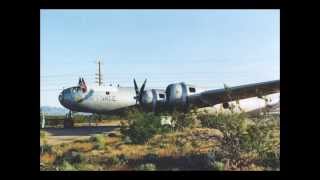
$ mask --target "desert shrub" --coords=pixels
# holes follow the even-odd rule
[[[118,159],[119,159],[121,165],[127,164],[129,159],[126,155],[122,154],[120,155],[118,155]]]
[[[154,153],[151,153],[147,154],[145,157],[144,155],[144,160],[149,163],[154,163],[158,161],[159,159],[159,155]]]
[[[40,131],[40,154],[47,152],[51,153],[52,149],[52,147],[51,146],[47,144],[47,133],[44,131]]]
[[[207,153],[206,158],[206,160],[207,168],[211,170],[220,170],[218,171],[224,170],[224,163],[222,162],[221,161],[223,157],[219,153],[217,150],[211,150]]]
[[[217,154],[217,151],[212,151],[212,150],[206,153],[194,152],[193,152],[186,154],[183,158],[185,162],[183,166],[183,168],[189,169],[206,170],[223,170],[224,168],[224,163],[220,160],[222,160],[221,156]]]
[[[213,165],[213,169],[215,170],[222,171],[224,170],[224,163],[217,161],[215,161]]]
[[[67,161],[63,161],[59,167],[58,168],[59,170],[66,171],[76,171],[77,169],[71,164]]]
[[[217,126],[223,133],[224,135],[221,142],[220,149],[220,153],[224,162],[228,161],[229,165],[236,167],[242,167],[247,165],[253,162],[257,161],[263,164],[268,165],[273,164],[273,168],[278,165],[276,156],[272,156],[269,154],[277,154],[279,147],[279,138],[278,134],[279,130],[279,127],[276,122],[271,119],[267,119],[261,118],[255,121],[250,121],[245,114],[240,113],[240,114],[233,113],[226,115],[220,115],[220,118],[223,119],[223,123],[218,121]],[[254,157],[254,158],[243,157],[244,154],[251,154],[249,153],[258,154],[258,158]],[[270,161],[266,161],[267,158]]]
[[[128,157],[126,155],[122,154],[121,155],[113,156],[112,156],[107,159],[107,163],[111,164],[112,165],[119,166],[124,165],[128,163]]]
[[[145,143],[145,142],[156,134],[162,132],[161,120],[160,116],[158,116],[153,113],[146,113],[136,112],[128,115],[129,119],[128,121],[128,125],[126,125],[122,124],[120,129],[121,133],[125,136],[127,136],[131,139],[132,143],[139,144]]]
[[[174,126],[174,130],[182,130],[186,128],[190,128],[195,127],[196,121],[195,122],[197,115],[197,111],[195,109],[191,109],[186,112],[183,112],[175,111],[171,113],[172,119]]]
[[[45,139],[46,137],[47,136],[45,131],[40,131],[40,139]]]
[[[61,146],[59,147],[64,148],[68,146],[68,144],[67,143],[63,143],[59,145]]]
[[[67,162],[73,164],[79,164],[85,162],[86,160],[85,156],[80,152],[75,151],[77,150],[72,149],[68,151],[57,157],[54,163],[56,165],[60,165],[64,162],[66,161]]]
[[[208,168],[212,168],[213,170],[216,160],[216,156],[214,151],[209,151],[206,156],[206,164]]]
[[[214,128],[219,129],[223,126],[225,119],[229,117],[228,116],[221,113],[215,114],[201,113],[198,115],[198,119],[200,120],[202,127]]]
[[[79,164],[75,164],[74,166],[77,170],[82,171],[95,171],[100,170],[100,167],[95,164],[92,164],[83,163]]]
[[[163,133],[169,133],[174,131],[174,129],[171,125],[167,124],[164,124],[163,126],[162,124],[161,133],[165,134]]]
[[[151,163],[146,163],[148,164],[143,164],[137,167],[136,170],[143,171],[155,171],[156,170],[156,166],[155,165]]]
[[[129,138],[131,137],[125,136],[123,139],[124,144],[131,144],[132,142],[133,141]]]
[[[162,149],[167,147],[169,145],[167,143],[161,142],[159,144],[159,148]]]
[[[120,164],[120,161],[118,157],[116,156],[111,156],[111,157],[107,159],[107,163],[111,164],[112,165],[116,165]]]
[[[280,153],[279,151],[277,152],[267,152],[263,154],[261,158],[260,163],[261,164],[271,169],[272,170],[279,170],[280,168]]]
[[[96,134],[92,136],[91,136],[89,140],[89,141],[93,142],[95,146],[94,147],[94,148],[99,149],[104,149],[106,144],[106,140],[104,135],[102,134]]]
[[[40,153],[42,154],[47,153],[51,154],[53,151],[52,145],[46,144],[46,143],[42,145],[40,145]]]

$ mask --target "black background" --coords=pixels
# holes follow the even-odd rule
[[[51,1],[38,1],[34,3],[25,2],[21,4],[22,8],[12,8],[1,17],[6,20],[10,17],[9,25],[2,27],[14,35],[3,34],[9,39],[8,43],[1,43],[11,48],[7,57],[2,57],[2,69],[4,74],[1,78],[9,82],[2,81],[2,95],[6,100],[2,107],[5,117],[0,118],[3,123],[1,127],[4,141],[0,149],[8,151],[2,154],[6,160],[5,167],[12,174],[40,176],[40,178],[47,178],[47,176],[67,176],[74,175],[78,177],[97,176],[108,176],[102,178],[117,178],[113,176],[127,176],[126,178],[135,178],[142,176],[154,175],[162,179],[172,175],[191,178],[206,178],[203,176],[229,176],[246,177],[288,175],[309,167],[298,163],[299,159],[303,158],[300,150],[298,151],[297,142],[302,143],[306,141],[305,135],[302,131],[305,126],[313,126],[300,123],[313,120],[305,115],[297,114],[302,109],[296,105],[301,103],[302,98],[300,89],[309,85],[308,79],[302,78],[303,70],[308,71],[301,62],[308,60],[300,58],[299,53],[305,44],[298,43],[301,26],[306,20],[294,16],[296,9],[290,7],[289,2],[281,0],[267,1],[260,0],[216,1],[212,2],[204,1],[154,1],[136,2],[130,1],[126,2],[120,1],[87,1],[73,0],[63,1],[53,0]],[[62,9],[112,9],[116,8],[127,9],[143,9],[147,8],[176,9],[280,9],[280,68],[281,90],[281,161],[280,172],[165,172],[40,172],[39,161],[39,133],[40,89],[40,9]]]

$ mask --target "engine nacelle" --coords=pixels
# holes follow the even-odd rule
[[[142,97],[142,106],[147,110],[152,111],[156,111],[156,110],[164,105],[166,101],[166,94],[164,90],[152,89],[151,89],[143,92]]]
[[[186,108],[189,106],[190,100],[190,96],[194,94],[198,93],[196,88],[194,86],[185,84],[184,82],[180,82],[182,83],[177,83],[168,85],[166,89],[166,102],[169,106],[173,107],[182,108]]]

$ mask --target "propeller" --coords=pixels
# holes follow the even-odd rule
[[[139,89],[135,79],[134,80],[134,86],[136,94],[135,98],[136,100],[136,105],[139,101],[139,104],[142,104],[142,95],[144,91],[147,80],[146,78],[140,89],[139,91]]]

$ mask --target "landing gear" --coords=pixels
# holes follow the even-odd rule
[[[101,122],[102,117],[101,116],[99,113],[98,117],[98,121]],[[96,128],[98,125],[97,118],[95,122],[96,122]]]
[[[70,128],[74,127],[74,123],[72,119],[72,113],[70,110],[69,113],[66,114],[64,121],[64,128]]]

